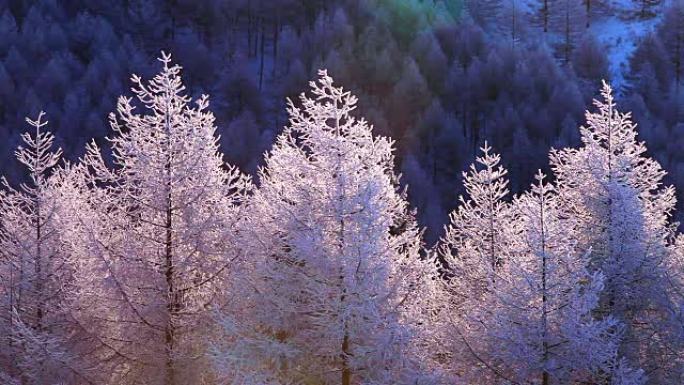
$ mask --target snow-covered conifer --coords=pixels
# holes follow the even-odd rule
[[[671,327],[672,305],[668,293],[676,290],[666,278],[668,261],[672,256],[668,247],[673,231],[669,221],[675,202],[673,188],[661,186],[665,173],[656,161],[646,156],[645,143],[637,141],[636,125],[632,123],[630,114],[617,111],[610,86],[604,83],[602,94],[603,100],[593,102],[599,111],[586,113],[587,125],[580,128],[583,145],[577,149],[553,150],[551,156],[551,164],[558,184],[560,201],[579,222],[577,231],[573,233],[581,250],[591,250],[591,270],[601,270],[605,276],[605,289],[602,295],[598,314],[615,316],[626,327],[621,349],[632,366],[640,366],[648,373],[651,381],[678,382],[681,378],[681,368],[674,367],[676,352],[681,351],[679,332]]]
[[[603,287],[603,275],[599,272],[588,272],[588,253],[578,249],[574,239],[569,235],[575,227],[575,220],[564,213],[553,186],[544,182],[545,176],[539,171],[532,189],[514,201],[515,220],[520,222],[521,231],[514,246],[511,261],[503,267],[481,307],[468,316],[471,326],[482,334],[476,345],[472,345],[474,341],[466,341],[481,360],[486,361],[487,372],[494,373],[493,380],[498,377],[520,383],[535,383],[546,385],[557,383],[605,382],[616,369],[621,329],[617,321],[610,317],[595,319],[593,313],[597,306]]]
[[[459,276],[463,279],[481,283],[495,278],[496,270],[504,264],[510,251],[510,230],[511,218],[510,205],[504,199],[509,195],[507,171],[500,163],[501,159],[499,154],[491,152],[491,147],[485,142],[482,153],[463,175],[463,182],[468,198],[460,197],[460,207],[450,214],[450,222],[440,248],[443,256],[452,267],[452,273]]]
[[[469,316],[483,307],[489,291],[493,289],[501,271],[510,261],[512,241],[516,232],[509,203],[504,200],[509,193],[507,171],[500,163],[501,159],[486,142],[482,148],[482,155],[476,158],[476,163],[471,165],[469,171],[463,173],[464,184],[468,198],[460,197],[461,204],[450,216],[450,223],[436,250],[447,265],[443,281],[438,281],[428,303],[432,344],[432,363],[455,377],[476,372],[477,364],[473,355],[465,341],[471,338],[478,338],[469,324]]]
[[[74,264],[69,248],[61,236],[61,217],[70,214],[61,212],[60,179],[55,171],[62,154],[61,149],[53,150],[54,135],[45,129],[46,123],[41,112],[36,120],[25,119],[36,131],[22,133],[23,144],[15,153],[18,160],[28,170],[28,181],[15,188],[3,178],[4,190],[0,192],[0,312],[0,328],[5,349],[0,350],[0,370],[18,379],[24,384],[42,384],[54,381],[74,381],[89,382],[71,349],[77,344],[71,340],[74,330],[69,314],[73,299],[73,280]]]
[[[423,312],[415,304],[431,264],[419,260],[420,234],[394,171],[393,142],[387,138],[374,136],[367,122],[352,115],[358,99],[335,84],[324,70],[317,82],[310,82],[312,96],[301,95],[301,107],[289,102],[290,123],[267,156],[265,166],[260,173],[260,185],[249,208],[244,232],[251,263],[248,273],[249,282],[242,297],[250,300],[241,317],[224,317],[225,340],[216,345],[216,361],[226,377],[237,384],[276,383],[406,384],[423,383],[411,350],[415,324]]]
[[[88,317],[106,324],[99,336],[125,363],[111,380],[116,383],[179,384],[202,382],[202,378],[210,375],[203,357],[212,323],[211,312],[226,303],[227,275],[238,255],[233,241],[240,206],[251,183],[237,169],[224,163],[219,152],[213,114],[207,111],[208,99],[204,94],[191,105],[181,80],[179,66],[171,64],[170,56],[162,53],[163,70],[147,83],[134,75],[136,101],[126,97],[119,98],[116,114],[109,115],[114,136],[109,139],[112,148],[114,168],[109,168],[96,145],[89,145],[83,164],[89,168],[88,183],[92,188],[84,200],[88,205],[80,221],[82,254],[95,286],[81,298],[89,304]],[[136,113],[140,106],[147,113]]]

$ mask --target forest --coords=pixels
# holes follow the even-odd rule
[[[684,237],[679,219],[684,218],[684,110],[684,67],[684,0],[71,0],[0,0],[0,385],[220,385],[562,385],[684,385]]]

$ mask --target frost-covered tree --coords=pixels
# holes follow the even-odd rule
[[[213,114],[207,111],[208,97],[201,96],[193,107],[180,78],[180,67],[171,63],[170,56],[162,53],[163,70],[147,83],[134,74],[136,102],[126,97],[119,98],[117,112],[109,115],[114,136],[110,138],[114,168],[108,168],[96,144],[89,145],[83,163],[90,171],[86,181],[93,187],[85,199],[89,208],[80,219],[80,242],[84,268],[91,272],[92,286],[81,298],[88,307],[88,317],[108,325],[99,333],[100,340],[125,359],[109,381],[119,384],[133,383],[166,384],[200,383],[211,375],[203,358],[212,323],[210,313],[225,304],[226,277],[237,255],[233,239],[239,207],[251,182],[236,169],[224,163],[219,152]],[[135,106],[141,107],[148,113],[137,113]]]
[[[469,275],[474,283],[494,279],[497,269],[505,263],[510,251],[510,237],[506,236],[510,233],[511,214],[509,204],[504,200],[509,193],[507,171],[500,163],[501,155],[491,152],[491,148],[486,142],[481,149],[482,155],[476,158],[476,163],[471,165],[469,171],[463,173],[463,182],[468,198],[460,197],[460,207],[450,214],[450,222],[441,245],[441,252],[454,269],[453,274],[460,276]]]
[[[0,353],[0,370],[24,384],[43,384],[55,381],[72,381],[90,383],[74,351],[70,351],[77,343],[70,341],[74,331],[69,311],[73,305],[74,289],[72,277],[75,267],[70,249],[61,236],[62,218],[71,214],[62,209],[60,190],[60,179],[55,169],[62,155],[61,149],[53,150],[54,135],[45,129],[46,123],[41,112],[36,120],[25,119],[36,131],[22,133],[23,144],[16,152],[17,159],[28,171],[29,181],[15,188],[3,178],[4,190],[0,191],[0,304],[2,311],[0,317],[0,331],[2,338]]]
[[[671,246],[673,258],[668,261],[669,263],[667,273],[667,279],[680,287],[684,285],[684,236],[680,232]],[[680,338],[684,338],[684,290],[676,290],[671,295],[673,304],[671,309],[673,317],[673,324],[677,325],[680,332]],[[679,367],[684,367],[684,354],[673,357],[674,362],[672,366]]]
[[[633,365],[644,369],[653,383],[681,381],[681,365],[676,365],[676,357],[682,349],[678,329],[673,324],[669,293],[680,288],[672,287],[671,281],[666,279],[668,262],[672,257],[667,246],[673,233],[669,220],[675,204],[673,188],[661,186],[665,173],[657,162],[645,155],[646,148],[643,142],[638,142],[635,124],[631,122],[630,114],[617,111],[610,87],[604,83],[602,94],[603,100],[593,102],[599,111],[586,113],[587,125],[580,128],[582,146],[577,149],[554,150],[551,155],[551,164],[558,184],[560,200],[579,221],[578,230],[574,235],[581,250],[591,250],[591,270],[601,270],[605,276],[604,289],[597,313],[615,317],[625,325],[625,336],[620,349]]]
[[[430,323],[436,342],[433,347],[435,353],[432,357],[435,363],[453,376],[459,376],[465,373],[474,373],[472,369],[478,367],[474,355],[470,354],[466,341],[475,336],[469,326],[467,317],[482,306],[488,292],[492,290],[494,283],[501,278],[499,274],[501,270],[509,261],[513,237],[515,231],[512,226],[512,214],[510,204],[504,200],[509,192],[508,188],[507,171],[500,163],[500,155],[491,152],[491,148],[486,142],[481,149],[482,153],[463,175],[465,188],[468,198],[460,197],[461,205],[450,214],[450,223],[446,229],[446,234],[437,247],[437,251],[446,265],[444,282],[434,294],[433,303],[429,308],[435,310]]]
[[[513,206],[500,201],[506,195],[506,184],[501,181],[506,171],[498,165],[498,156],[489,155],[489,147],[484,147],[485,156],[478,159],[484,170],[472,169],[465,181],[472,198],[481,203],[464,205],[452,215],[452,224],[440,249],[450,266],[448,279],[435,301],[443,303],[431,324],[441,349],[436,361],[447,362],[446,369],[467,382],[551,384],[561,382],[604,381],[619,369],[618,348],[621,329],[617,321],[607,316],[595,321],[594,316],[603,286],[603,277],[600,272],[590,272],[588,254],[579,248],[571,235],[576,223],[567,213],[552,185],[543,183],[544,176],[540,173],[531,191],[516,199]],[[473,253],[473,245],[486,244],[488,238],[490,245],[497,245],[507,257],[494,270],[484,252]],[[466,210],[473,213],[474,207],[489,208],[489,213],[505,211],[505,216],[496,215],[496,220],[482,220],[482,215],[458,216]],[[473,189],[473,178],[479,174],[478,190]],[[636,371],[626,379],[638,379],[642,372]],[[498,242],[491,243],[493,234],[498,237]],[[492,223],[498,223],[495,231],[491,232]],[[500,208],[496,211],[490,209],[498,203]],[[458,254],[444,254],[454,249]]]
[[[468,316],[469,324],[482,335],[479,339],[466,342],[489,371],[493,381],[510,380],[514,383],[532,383],[546,385],[557,383],[604,383],[619,366],[617,354],[620,335],[619,323],[609,316],[601,319],[594,319],[593,312],[597,308],[603,285],[603,275],[599,272],[589,272],[587,253],[578,249],[572,235],[576,221],[564,211],[553,186],[543,181],[545,177],[540,171],[531,190],[515,200],[513,208],[514,216],[521,230],[516,239],[510,263],[505,265],[481,306]],[[641,376],[638,371],[630,379]]]
[[[289,102],[290,123],[266,157],[265,167],[260,171],[260,187],[251,201],[243,234],[250,258],[244,274],[249,283],[244,285],[245,310],[236,317],[223,317],[225,337],[215,348],[216,364],[232,384],[299,384],[303,383],[384,384],[433,383],[419,376],[413,354],[424,354],[412,348],[413,337],[422,309],[415,307],[431,264],[419,260],[420,234],[394,173],[393,143],[385,137],[375,137],[367,122],[352,115],[358,99],[349,92],[335,86],[326,71],[320,71],[318,82],[311,82],[312,96],[301,95],[301,107]]]

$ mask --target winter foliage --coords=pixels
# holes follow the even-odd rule
[[[71,2],[0,0],[0,173],[0,321],[0,384],[407,385],[411,384],[658,385],[684,383],[684,239],[679,230],[677,195],[684,183],[680,150],[684,9],[680,1],[456,0],[304,1],[296,0]]]
[[[201,96],[192,107],[179,75],[180,67],[170,64],[170,57],[162,53],[163,70],[148,83],[136,76],[132,78],[136,86],[133,90],[139,103],[149,113],[137,114],[130,98],[120,97],[116,114],[109,115],[115,136],[109,139],[112,149],[113,169],[104,162],[96,145],[90,145],[83,160],[85,178],[92,191],[85,197],[89,210],[77,236],[88,250],[81,259],[90,259],[88,268],[103,270],[96,283],[100,286],[88,308],[95,319],[116,309],[123,310],[107,316],[108,327],[100,328],[101,337],[126,357],[127,370],[119,382],[144,381],[151,384],[157,377],[161,383],[200,383],[205,367],[198,355],[205,347],[204,335],[210,328],[211,311],[222,306],[226,274],[240,254],[228,246],[234,243],[239,207],[250,185],[249,180],[233,167],[226,165],[219,154],[213,116],[207,109],[207,96]],[[112,303],[98,301],[103,294],[116,302]]]
[[[228,377],[253,383],[255,374],[280,383],[336,383],[341,378],[342,383],[415,383],[420,377],[410,349],[416,321],[408,317],[424,285],[423,281],[432,273],[431,264],[419,259],[420,233],[393,171],[392,141],[383,137],[374,137],[368,123],[351,115],[357,100],[350,92],[336,87],[325,71],[321,71],[319,81],[311,83],[311,97],[301,95],[301,108],[289,103],[290,123],[267,156],[260,177],[260,185],[247,210],[243,246],[249,250],[248,274],[258,278],[242,297],[250,299],[249,310],[236,320],[228,320],[226,331],[230,344],[219,348],[218,361],[228,361]]]
[[[672,383],[681,379],[681,245],[670,222],[675,190],[661,187],[664,170],[645,154],[629,115],[619,112],[607,83],[581,131],[582,147],[551,151],[552,183],[540,170],[528,191],[509,199],[508,172],[488,144],[463,178],[465,193],[438,248],[428,250],[395,170],[393,141],[374,134],[369,122],[355,114],[358,99],[323,71],[296,103],[288,100],[289,123],[266,156],[255,190],[249,178],[223,161],[206,95],[192,102],[169,55],[161,54],[162,70],[148,82],[133,75],[135,99],[122,96],[110,120],[114,134],[110,138],[111,163],[93,141],[79,162],[59,164],[61,155],[40,113],[16,154],[32,179],[16,189],[6,180],[1,203],[3,336],[2,373],[7,382],[41,384],[55,377],[66,383],[168,384],[199,383],[278,384],[327,383],[357,384],[510,383],[606,383],[617,384]]]

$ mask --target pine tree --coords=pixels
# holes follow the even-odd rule
[[[394,384],[422,383],[412,356],[411,342],[416,317],[422,310],[414,306],[430,263],[419,261],[420,233],[393,171],[393,143],[385,137],[374,137],[367,122],[352,115],[358,99],[349,92],[335,86],[326,71],[320,71],[318,82],[310,82],[312,96],[301,95],[301,108],[289,101],[290,124],[278,138],[260,173],[260,186],[249,207],[244,234],[251,262],[244,275],[250,277],[246,292],[240,297],[249,299],[245,312],[238,317],[224,317],[225,340],[216,346],[216,361],[226,377],[239,383],[289,383]]]
[[[210,375],[201,354],[206,348],[207,333],[211,330],[211,312],[225,304],[223,292],[228,286],[227,274],[238,255],[234,244],[235,228],[241,204],[250,185],[249,179],[232,166],[227,166],[219,153],[213,114],[207,111],[208,97],[204,95],[195,101],[196,107],[190,105],[191,98],[184,94],[179,65],[171,65],[170,56],[162,53],[163,70],[147,83],[134,74],[136,103],[131,98],[120,97],[116,113],[109,116],[114,135],[110,140],[114,168],[108,168],[97,145],[90,144],[83,162],[90,170],[87,183],[92,187],[85,199],[91,209],[84,214],[81,238],[90,271],[102,282],[84,299],[90,306],[90,317],[107,321],[108,327],[101,331],[100,339],[124,359],[125,371],[116,371],[121,376],[109,380],[118,383],[180,384],[201,382],[201,377]],[[135,113],[135,104],[142,106],[148,114]]]

